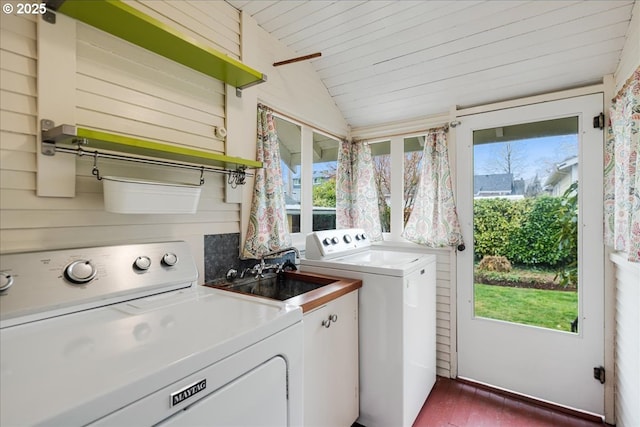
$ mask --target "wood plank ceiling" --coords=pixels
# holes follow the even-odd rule
[[[383,124],[447,112],[454,105],[466,107],[602,82],[602,76],[615,72],[628,32],[634,0],[537,1],[262,1],[227,0],[231,5],[253,17],[261,27],[302,56],[321,51],[322,57],[310,60],[349,124],[354,128]]]

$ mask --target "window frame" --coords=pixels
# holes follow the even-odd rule
[[[301,133],[301,152],[300,177],[301,181],[300,190],[300,232],[290,234],[293,246],[300,248],[304,248],[306,243],[306,236],[313,231],[313,134],[316,133],[335,140],[340,144],[343,137],[339,137],[328,132],[324,131],[300,121],[274,111],[273,116],[281,120],[287,121],[300,127]]]

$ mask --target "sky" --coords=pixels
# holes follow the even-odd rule
[[[578,134],[571,135],[544,137],[515,141],[511,141],[513,157],[512,167],[515,179],[523,178],[528,184],[537,174],[542,184],[552,169],[553,164],[561,162],[566,159],[578,155]],[[500,163],[504,164],[504,152],[505,142],[474,145],[474,174],[482,174],[503,173],[506,171],[500,169]]]

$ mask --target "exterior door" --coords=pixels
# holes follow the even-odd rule
[[[593,127],[592,121],[603,109],[603,94],[595,94],[462,117],[457,133],[457,170],[458,208],[467,250],[458,253],[458,376],[564,406],[600,415],[604,413],[604,385],[594,377],[594,369],[604,365],[603,180],[603,131]]]

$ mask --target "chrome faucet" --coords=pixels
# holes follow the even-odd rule
[[[300,257],[300,253],[299,250],[295,247],[291,246],[293,247],[289,247],[281,249],[271,252],[262,255],[261,259],[263,259],[267,257],[272,257],[275,255],[284,254],[290,252],[294,252],[297,259],[301,258]]]
[[[252,273],[256,277],[262,277],[265,270],[271,269],[277,272],[281,271],[284,265],[274,264],[265,264],[265,258],[270,257],[275,257],[275,255],[279,255],[284,254],[291,252],[295,253],[296,258],[300,259],[300,253],[298,249],[292,246],[263,254],[260,258],[260,262],[255,265],[251,268],[246,268],[240,273],[240,278],[244,278],[244,277],[248,272]]]

